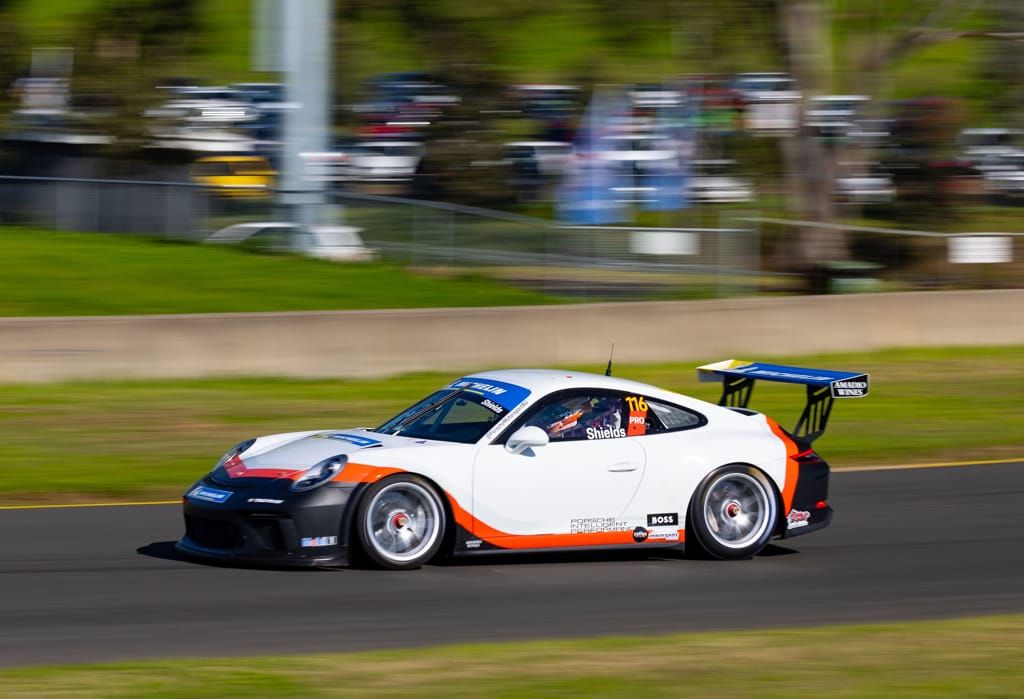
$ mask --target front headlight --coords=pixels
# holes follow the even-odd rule
[[[311,467],[301,474],[299,478],[293,481],[290,490],[294,492],[303,492],[311,490],[328,482],[341,471],[347,462],[347,455],[338,455],[324,460]]]

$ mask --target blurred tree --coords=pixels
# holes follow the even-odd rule
[[[904,101],[894,107],[890,141],[882,157],[887,170],[892,173],[894,184],[899,193],[897,200],[890,206],[890,216],[901,222],[942,226],[958,219],[958,184],[963,181],[967,167],[956,162],[954,150],[958,133],[963,124],[961,111],[958,104],[949,99],[931,98]]]
[[[439,80],[459,99],[458,103],[445,108],[444,118],[434,121],[425,136],[426,154],[420,169],[422,195],[451,202],[479,206],[501,207],[513,200],[508,185],[508,169],[504,159],[504,142],[508,137],[501,120],[508,113],[507,94],[508,77],[496,68],[497,62],[486,59],[491,49],[465,25],[450,21],[439,33],[446,49],[442,51],[436,73]]]
[[[988,58],[986,73],[992,84],[993,112],[1005,119],[1004,125],[1024,129],[1024,3],[1019,0],[999,0],[994,10],[996,19],[995,23],[1000,31],[998,35],[1008,40],[993,42]]]
[[[980,0],[908,0],[897,7],[883,2],[860,8],[862,12],[877,13],[871,24],[875,30],[863,55],[853,61],[848,78],[854,93],[875,96],[883,93],[882,84],[895,65],[926,45],[968,37],[1019,38],[1002,30],[956,29],[979,8]],[[926,104],[919,102],[925,113],[915,108],[902,116],[902,140],[896,165],[900,196],[906,197],[905,206],[894,209],[916,219],[948,216],[953,201],[951,181],[961,173],[941,164],[955,137],[956,111],[945,107],[932,114]],[[805,99],[822,94],[837,82],[832,74],[833,52],[829,39],[832,29],[826,0],[778,0],[779,24],[791,72]],[[825,146],[805,124],[784,148],[797,214],[807,219],[829,225],[835,219],[833,183],[841,150]],[[802,229],[797,248],[792,253],[792,259],[813,277],[822,264],[848,258],[848,243],[842,232],[826,225]],[[1006,0],[1002,14],[1020,21],[1022,12],[1019,0]],[[876,102],[876,116],[883,116]]]
[[[94,126],[99,132],[115,137],[107,151],[112,155],[133,154],[147,139],[147,122],[141,117],[145,110],[166,99],[156,88],[164,81],[174,76],[197,50],[197,41],[201,35],[200,0],[113,0],[98,6],[78,28],[74,38],[75,54],[75,72],[72,89],[75,106],[89,113]]]
[[[797,132],[782,143],[795,207],[800,218],[825,224],[821,227],[801,228],[790,258],[795,267],[812,272],[823,263],[845,260],[848,256],[846,239],[842,232],[828,225],[834,223],[836,216],[834,192],[836,169],[835,153],[818,134],[801,119]],[[830,24],[827,9],[821,0],[781,0],[778,4],[780,33],[788,59],[791,75],[801,91],[804,101],[826,93],[832,81],[831,66]]]
[[[514,2],[510,0],[479,4],[447,2],[443,0],[356,0],[337,3],[346,7],[335,12],[343,37],[349,35],[352,22],[370,13],[391,13],[398,17],[404,32],[404,39],[415,46],[413,53],[429,57],[429,62],[416,68],[429,73],[453,95],[458,97],[458,103],[443,108],[443,118],[433,120],[424,135],[426,151],[417,176],[417,194],[423,197],[476,206],[499,206],[510,202],[510,196],[503,157],[503,145],[506,135],[501,122],[506,116],[507,85],[514,80],[500,70],[499,47],[489,39],[488,27],[509,17],[523,16],[539,7],[537,0]]]
[[[18,23],[12,19],[12,12],[16,0],[0,0],[0,79],[3,83],[0,93],[0,113],[7,114],[9,110],[17,106],[17,96],[13,91],[13,83],[25,70],[24,56],[25,48],[25,42]]]

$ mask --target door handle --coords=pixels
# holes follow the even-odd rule
[[[617,473],[622,473],[635,471],[639,468],[638,464],[621,463],[610,466],[607,470],[610,472]]]

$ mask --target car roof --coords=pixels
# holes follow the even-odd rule
[[[467,374],[464,378],[493,380],[516,385],[529,389],[532,393],[543,395],[564,389],[581,388],[592,388],[641,393],[648,395],[657,394],[667,397],[679,395],[673,392],[640,382],[618,377],[579,371],[547,369],[522,368],[484,371],[479,373]]]

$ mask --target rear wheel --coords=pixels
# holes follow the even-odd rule
[[[371,486],[360,502],[356,517],[356,524],[362,549],[371,561],[380,567],[392,569],[406,569],[417,568],[431,559],[438,551],[444,538],[445,512],[442,502],[433,487],[422,478],[402,475],[381,481]]]
[[[759,469],[749,466],[732,465],[718,469],[703,480],[694,493],[690,506],[687,544],[696,544],[704,552],[718,559],[743,559],[753,557],[766,546],[774,532],[778,517],[779,506],[774,489],[766,476]]]

